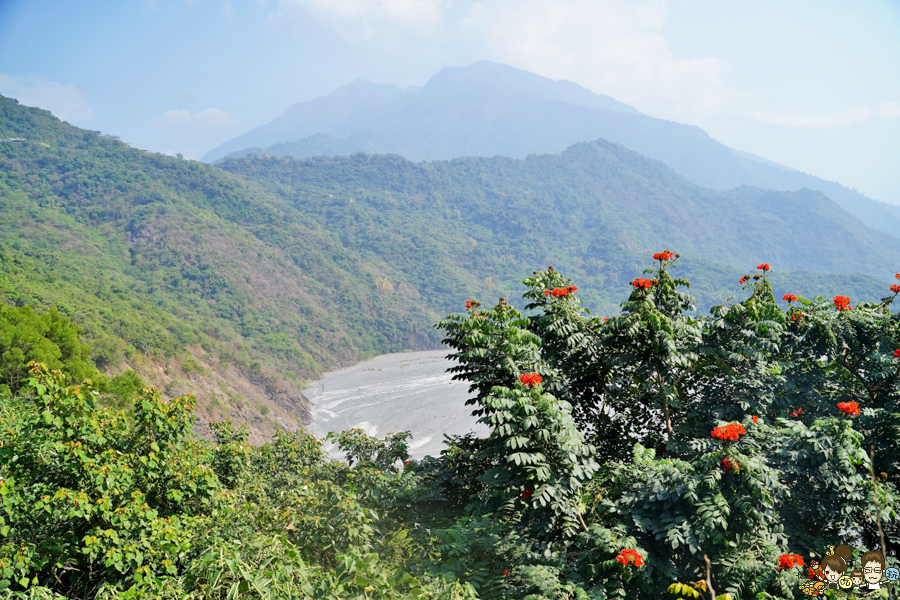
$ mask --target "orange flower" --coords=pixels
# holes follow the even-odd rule
[[[577,288],[573,286],[569,286],[564,288],[557,288],[549,292],[545,291],[545,295],[551,294],[555,297],[566,296],[575,292]]]
[[[471,300],[467,300],[466,303],[466,308],[469,309],[472,307],[472,302]]]
[[[757,423],[758,421],[758,416],[754,415],[752,418],[753,423]]]
[[[740,471],[740,467],[738,463],[730,458],[724,458],[721,462],[723,467],[723,471],[727,473],[732,470]]]
[[[804,566],[804,562],[801,556],[796,554],[783,554],[778,558],[780,570],[789,569],[793,568],[795,566]]]
[[[524,385],[529,386],[533,386],[541,383],[542,379],[540,375],[536,373],[525,373],[520,376],[520,380]]]
[[[770,265],[766,263],[761,263],[763,264],[759,264],[756,268],[759,270],[767,271],[770,270]]]
[[[671,251],[665,250],[667,251],[655,253],[653,256],[653,260],[664,261],[670,260],[675,256]]]
[[[783,300],[787,301],[788,303],[792,303],[793,301],[797,301],[798,297],[796,295],[792,294],[786,294],[783,296]]]
[[[746,432],[745,428],[741,425],[737,423],[733,423],[728,425],[715,427],[711,433],[712,438],[734,441],[738,440],[739,436],[745,434]]]
[[[643,288],[648,289],[654,284],[651,280],[644,278],[637,278],[629,283],[636,288]]]
[[[895,284],[890,286],[890,290],[895,293],[895,294],[900,293],[900,284]]]
[[[623,549],[618,557],[617,555],[616,560],[626,566],[631,562],[636,566],[639,567],[643,565],[643,557],[635,549]]]
[[[833,302],[837,310],[840,311],[852,309],[852,306],[850,306],[850,298],[845,296],[838,295],[834,298]]]
[[[550,291],[548,290],[544,290],[544,292],[543,292],[545,296],[549,295],[550,293]]]
[[[841,402],[837,404],[838,409],[847,414],[851,416],[855,416],[860,414],[859,406],[857,402]]]

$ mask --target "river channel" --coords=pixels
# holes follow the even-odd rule
[[[469,397],[467,381],[451,381],[452,374],[446,370],[457,363],[447,358],[449,350],[386,354],[341,370],[327,373],[320,379],[311,383],[303,392],[314,406],[311,432],[322,439],[328,432],[359,428],[379,438],[390,432],[410,431],[413,436],[409,444],[411,457],[438,456],[444,445],[443,434],[464,434],[473,430],[485,437],[489,429],[476,422],[465,402]],[[333,444],[325,444],[325,448],[334,456],[340,456]]]

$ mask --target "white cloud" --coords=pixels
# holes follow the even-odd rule
[[[183,147],[179,150],[167,149],[161,151],[161,154],[174,157],[181,153],[183,158],[191,160],[200,160],[204,153],[200,148],[194,147]]]
[[[74,123],[88,121],[94,118],[94,114],[87,102],[84,93],[75,86],[70,84],[64,84],[35,75],[19,76],[0,73],[0,93],[6,96],[15,98],[23,105],[34,106],[50,111],[53,115],[62,120]]]
[[[153,121],[153,126],[173,129],[187,127],[210,129],[211,128],[235,128],[240,126],[240,121],[228,112],[217,108],[208,108],[192,113],[187,110],[168,110],[160,117]]]
[[[307,6],[341,17],[362,18],[374,17],[386,19],[408,27],[420,29],[431,30],[436,27],[441,18],[444,0],[287,0],[288,4]]]
[[[725,107],[732,92],[726,88],[724,80],[730,68],[730,63],[714,57],[686,60],[675,58],[662,31],[666,15],[666,0],[562,0],[554,2],[539,0],[497,0],[472,5],[459,24],[464,28],[481,32],[495,60],[556,79],[569,79],[602,93],[633,104],[645,112],[674,114],[719,111]]]
[[[764,123],[796,128],[801,127],[828,128],[838,126],[849,126],[869,121],[875,118],[900,118],[900,102],[894,101],[880,104],[874,107],[860,107],[839,113],[831,113],[822,115],[806,116],[793,116],[761,111],[747,113],[746,115]]]

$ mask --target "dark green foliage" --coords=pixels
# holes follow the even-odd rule
[[[749,296],[740,303],[713,307],[708,317],[689,315],[694,300],[680,289],[689,283],[669,276],[675,256],[660,261],[634,289],[619,315],[606,319],[585,314],[576,293],[549,294],[553,291],[571,290],[571,283],[552,268],[526,279],[528,307],[540,313],[515,322],[505,315],[518,315],[503,300],[489,312],[475,306],[467,318],[450,317],[441,323],[461,365],[453,369],[472,382],[480,415],[493,415],[499,406],[493,397],[505,399],[503,418],[490,421],[493,431],[489,440],[465,440],[468,450],[451,447],[446,457],[456,466],[464,456],[484,474],[496,474],[495,464],[474,461],[495,436],[509,455],[547,437],[519,428],[510,408],[523,405],[520,396],[503,389],[518,371],[512,367],[527,357],[529,369],[541,373],[547,397],[558,396],[566,414],[570,406],[578,428],[596,448],[590,454],[605,459],[581,494],[579,511],[588,527],[631,534],[647,563],[634,579],[642,597],[658,597],[671,583],[705,579],[704,554],[710,558],[718,592],[736,598],[801,596],[795,572],[777,569],[779,554],[792,553],[820,560],[828,546],[860,536],[866,549],[881,547],[876,518],[880,520],[889,554],[896,552],[896,429],[900,371],[898,317],[888,311],[893,295],[877,303],[857,302],[851,310],[836,310],[829,301],[800,299],[786,312],[776,304],[766,269],[748,281]],[[557,594],[591,592],[580,554],[585,548],[575,543],[555,564],[538,567],[543,588]],[[472,485],[479,477],[458,466],[471,502],[490,498],[490,487]],[[866,450],[870,443],[876,449],[877,489]],[[616,577],[615,588],[626,597],[630,579]],[[854,410],[847,402],[857,402],[863,413],[855,418],[841,411]],[[715,434],[714,429],[728,425],[736,432]],[[511,513],[527,519],[527,506]],[[571,453],[568,465],[578,464],[577,453]],[[555,419],[543,417],[544,427]],[[514,518],[509,527],[522,527]]]

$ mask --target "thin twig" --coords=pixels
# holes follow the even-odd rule
[[[706,581],[707,587],[711,597],[711,600],[715,600],[716,597],[714,589],[712,585],[711,576],[711,563],[707,555],[704,553],[704,560],[706,564],[706,571],[707,577]]]
[[[880,521],[881,511],[881,503],[878,497],[879,487],[874,468],[874,444],[870,444],[870,470],[875,488],[876,512],[876,522],[881,544],[881,552],[887,557],[887,552],[884,535]]]
[[[580,523],[582,527],[585,532],[588,532],[588,528],[585,523],[582,517],[581,512],[578,506],[577,501],[573,501],[573,505],[575,506],[577,516]]]

